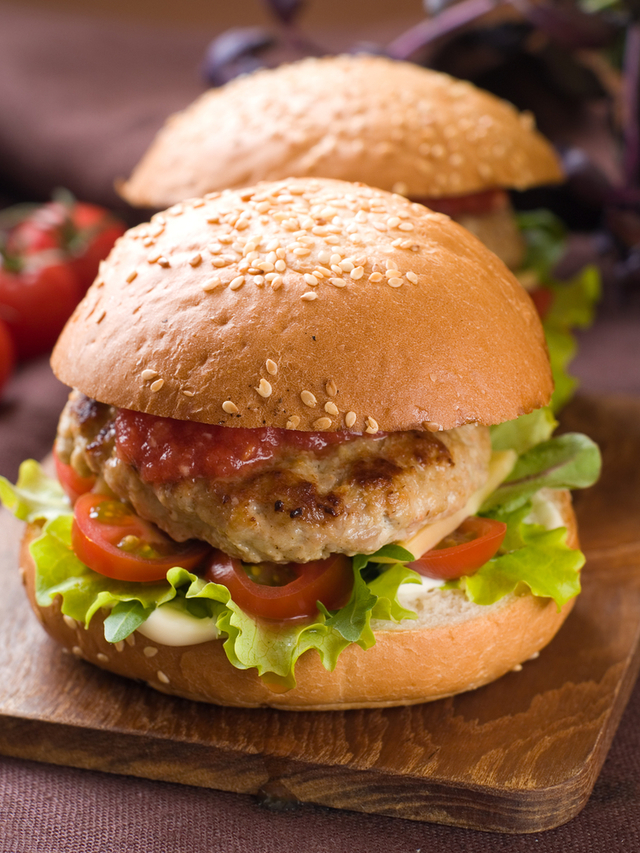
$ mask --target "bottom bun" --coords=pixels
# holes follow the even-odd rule
[[[30,603],[49,635],[78,657],[117,674],[146,682],[154,689],[193,700],[238,707],[270,707],[289,710],[334,710],[416,704],[438,699],[486,685],[533,656],[552,640],[572,608],[573,600],[559,611],[553,601],[529,595],[510,595],[487,607],[469,603],[462,591],[437,589],[427,595],[427,604],[419,610],[417,620],[401,624],[373,621],[377,644],[366,651],[353,644],[340,655],[335,671],[327,672],[314,650],[304,654],[296,664],[297,687],[286,693],[273,693],[253,671],[234,669],[225,656],[222,639],[196,645],[173,647],[152,642],[138,632],[114,645],[104,640],[103,617],[97,613],[88,629],[61,613],[59,595],[49,607],[40,607],[35,600],[35,568],[28,546],[41,530],[37,525],[29,525],[22,544],[21,565]],[[569,532],[568,545],[578,548],[577,529],[569,492],[557,491],[552,496]]]

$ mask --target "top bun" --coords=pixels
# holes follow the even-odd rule
[[[105,403],[167,417],[241,427],[277,426],[305,430],[367,430],[447,429],[467,423],[490,424],[512,419],[547,403],[553,387],[541,323],[530,299],[504,264],[467,231],[446,217],[400,196],[355,184],[319,179],[292,179],[182,202],[120,237],[96,280],[66,326],[53,352],[53,367],[60,380]]]
[[[519,112],[508,103],[465,82],[412,64],[371,56],[361,55],[310,59],[241,77],[221,88],[208,91],[184,111],[171,117],[120,192],[133,205],[162,208],[186,198],[229,187],[237,188],[263,180],[277,180],[292,176],[319,176],[365,183],[419,199],[464,195],[498,187],[519,189],[562,180],[561,168],[550,144],[535,130],[532,115]]]

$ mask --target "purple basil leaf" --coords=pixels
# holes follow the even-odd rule
[[[304,4],[302,0],[266,0],[267,5],[276,17],[285,24],[290,24],[297,16],[300,12]]]
[[[211,85],[221,85],[239,74],[254,70],[264,65],[255,55],[274,45],[274,37],[269,31],[261,27],[247,27],[245,28],[234,28],[225,32],[210,43],[205,54],[202,71],[205,78]]]
[[[502,2],[500,0],[461,0],[461,2],[448,6],[437,17],[429,18],[420,22],[399,36],[387,46],[388,55],[397,59],[408,59],[438,39],[451,34],[471,23],[489,12]]]
[[[544,32],[565,49],[600,48],[610,44],[619,29],[601,16],[584,12],[574,5],[560,4],[546,0],[511,0],[512,5],[533,25]]]

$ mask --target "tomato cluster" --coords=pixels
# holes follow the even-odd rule
[[[48,351],[53,345],[66,321],[96,275],[100,261],[107,256],[116,239],[126,231],[125,225],[102,207],[77,201],[66,195],[40,206],[28,205],[5,209],[0,215],[0,390],[11,373],[16,360],[29,358]]]

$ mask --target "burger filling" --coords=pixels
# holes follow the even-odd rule
[[[182,423],[114,409],[73,392],[61,419],[55,453],[60,483],[50,479],[34,461],[23,462],[16,487],[0,477],[0,500],[20,518],[41,525],[41,534],[32,544],[36,601],[43,608],[60,596],[62,614],[87,626],[98,612],[103,612],[105,641],[118,644],[136,630],[165,645],[190,644],[220,638],[232,666],[256,670],[270,688],[281,692],[295,686],[295,667],[298,657],[314,648],[327,669],[333,669],[341,652],[353,642],[365,649],[375,643],[375,632],[420,617],[426,602],[405,593],[407,585],[418,585],[423,595],[453,597],[456,608],[494,605],[509,595],[530,594],[554,600],[559,608],[578,593],[583,554],[568,547],[562,519],[547,510],[546,489],[585,487],[597,479],[600,458],[595,444],[580,434],[550,438],[555,422],[549,410],[540,410],[488,430],[472,426],[439,433],[410,432],[368,435],[222,428]]]
[[[491,450],[488,428],[469,425],[435,434],[427,431],[363,434],[343,432],[309,433],[274,428],[258,429],[229,428],[156,417],[99,404],[73,392],[61,418],[56,446],[57,456],[83,476],[98,475],[115,495],[133,506],[141,518],[151,521],[180,543],[195,537],[245,562],[306,563],[339,554],[373,553],[388,543],[406,539],[420,527],[455,514],[486,481]]]

